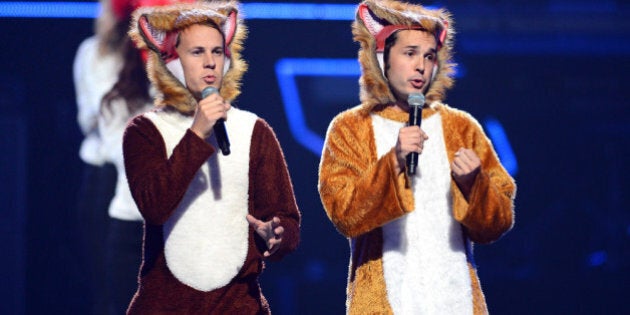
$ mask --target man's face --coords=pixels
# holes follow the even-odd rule
[[[431,82],[432,72],[437,60],[437,49],[436,41],[433,35],[427,32],[420,30],[400,30],[397,35],[397,39],[395,43],[391,48],[389,54],[389,67],[386,72],[390,87],[398,100],[407,100],[409,93],[425,93]]]
[[[218,30],[207,25],[198,24],[194,24],[181,31],[180,35],[179,44],[176,49],[181,61],[184,73],[185,81],[187,87],[195,97],[200,98],[201,92],[205,87],[212,86],[218,89],[220,88],[223,76],[223,71],[225,59],[222,35]]]

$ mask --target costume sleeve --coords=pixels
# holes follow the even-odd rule
[[[167,157],[166,148],[162,136],[150,120],[142,116],[137,116],[129,124],[125,131],[123,142],[123,150],[126,174],[132,195],[143,217],[148,224],[161,225],[165,223],[182,199],[197,171],[215,151],[212,146],[188,129],[180,141],[175,147],[171,156]]]
[[[296,249],[299,242],[300,223],[301,217],[296,202],[292,185],[284,156],[279,143],[271,127],[264,121],[260,119],[255,124],[252,137],[250,155],[250,178],[249,189],[251,214],[258,219],[264,221],[270,220],[275,216],[281,220],[281,225],[284,229],[281,246],[278,251],[268,258],[272,260],[278,260],[288,253]],[[261,253],[267,250],[266,245],[256,233],[257,246]]]
[[[513,226],[513,202],[516,191],[516,186],[513,179],[502,166],[490,142],[477,122],[471,116],[472,122],[466,130],[463,139],[473,140],[465,146],[474,150],[481,160],[481,170],[476,178],[467,201],[455,183],[452,184],[453,195],[453,209],[455,218],[463,224],[471,240],[477,243],[489,243],[498,239]]]
[[[375,144],[372,133],[369,117],[345,116],[334,120],[328,130],[320,164],[319,177],[319,191],[321,199],[328,216],[339,231],[347,237],[354,237],[370,231],[413,210],[413,198],[409,183],[409,179],[404,173],[398,174],[394,167],[395,152],[392,150],[377,160]]]

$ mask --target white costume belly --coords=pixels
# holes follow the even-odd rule
[[[164,250],[168,268],[179,281],[195,289],[206,292],[225,286],[238,274],[246,258],[248,247],[248,225],[246,218],[248,211],[249,152],[252,133],[257,117],[250,113],[233,108],[228,113],[226,128],[230,137],[232,153],[228,156],[224,156],[217,150],[197,172],[182,200],[173,214],[164,225]],[[192,123],[192,117],[186,117],[176,113],[157,112],[144,114],[157,126],[165,141],[168,157]],[[213,145],[218,148],[212,136]]]
[[[422,128],[430,138],[424,144],[423,153],[419,155],[417,170],[412,182],[415,205],[415,210],[402,217],[383,226],[383,268],[389,302],[395,314],[472,314],[472,289],[461,225],[452,217],[452,200],[450,188],[451,172],[445,145],[440,114],[434,114],[422,122]],[[406,124],[372,115],[375,140],[379,158],[390,151],[396,143],[399,129]]]

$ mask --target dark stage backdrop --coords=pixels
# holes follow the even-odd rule
[[[622,314],[628,311],[625,301],[630,282],[630,214],[628,206],[629,87],[626,77],[630,70],[630,6],[623,1],[549,1],[442,1],[454,14],[457,30],[455,59],[459,63],[457,84],[446,100],[450,105],[469,111],[488,129],[491,122],[498,122],[511,150],[500,156],[511,161],[518,186],[515,229],[494,244],[475,247],[479,275],[492,314]],[[81,165],[78,154],[81,137],[77,122],[71,67],[77,45],[93,32],[91,19],[41,19],[0,17],[0,60],[0,162],[0,233],[3,237],[0,273],[9,284],[0,286],[0,314],[84,314],[88,308],[82,296],[88,276],[78,258],[77,227],[75,208]],[[280,263],[268,263],[261,284],[275,314],[344,314],[349,245],[327,219],[316,190],[320,142],[333,115],[358,103],[358,82],[351,63],[347,72],[342,65],[356,57],[358,45],[351,40],[350,21],[247,20],[250,31],[244,54],[251,66],[244,79],[243,93],[234,105],[257,113],[274,127],[286,156],[303,219],[301,244],[298,250]],[[297,92],[298,98],[284,99],[281,94],[288,89]],[[283,85],[278,77],[293,79],[295,86]],[[289,67],[278,73],[276,66],[282,59]],[[320,58],[325,71],[319,71],[315,60],[303,58]]]

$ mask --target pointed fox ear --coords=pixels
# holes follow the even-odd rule
[[[438,47],[438,51],[444,44],[448,33],[449,22],[445,19],[441,19],[441,23],[442,21],[443,28],[439,35]]]
[[[384,20],[377,17],[369,8],[366,4],[359,5],[358,12],[359,17],[363,22],[363,23],[370,34],[374,37],[376,44],[376,52],[381,53],[384,51],[386,39],[392,34],[398,30],[408,27],[400,25],[392,25],[388,22]]]
[[[366,4],[361,4],[358,8],[358,14],[363,23],[371,34],[371,35],[375,36],[380,33],[383,28],[387,25],[382,20],[377,18],[372,12]]]
[[[231,11],[230,11],[224,24],[222,30],[225,36],[226,54],[229,58],[231,54],[229,50],[230,45],[234,37],[236,31],[237,25],[237,11],[233,10]]]
[[[142,15],[138,20],[138,25],[141,35],[145,41],[145,42],[150,49],[159,53],[162,51],[163,43],[165,36],[165,32],[161,32],[154,29],[150,24],[148,20],[147,15]]]
[[[177,36],[177,32],[167,32],[155,29],[150,23],[146,15],[142,15],[138,20],[140,33],[148,47],[159,54],[165,62],[178,58],[175,48],[175,44]]]

